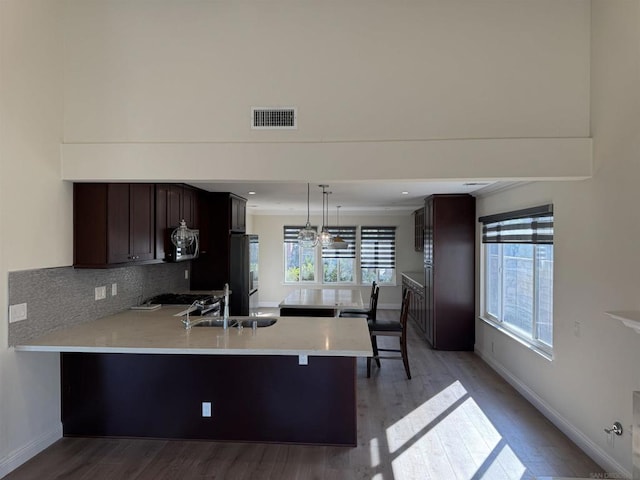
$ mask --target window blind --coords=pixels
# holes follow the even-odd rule
[[[554,228],[553,205],[549,204],[537,207],[492,215],[480,217],[479,221],[483,223],[482,243],[518,243],[541,244],[553,244]]]
[[[283,228],[284,232],[283,233],[284,243],[298,243],[298,235],[300,231],[305,227],[303,226],[284,226]],[[317,226],[312,226],[311,228],[317,231]]]
[[[342,226],[340,227],[327,227],[327,229],[332,236],[340,236],[348,245],[348,247],[343,249],[335,249],[328,247],[322,247],[322,254],[323,258],[355,258],[356,231],[356,227]]]
[[[395,268],[395,237],[396,227],[361,227],[361,268]]]

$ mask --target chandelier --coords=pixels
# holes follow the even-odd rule
[[[330,247],[333,242],[333,237],[328,230],[326,223],[328,220],[328,197],[329,193],[325,190],[329,185],[319,185],[323,190],[323,196],[322,227],[321,232],[319,235],[319,241],[323,247]],[[326,207],[326,211],[327,215],[325,220],[325,205]]]
[[[307,220],[304,228],[299,231],[298,236],[298,243],[301,247],[306,248],[312,248],[316,246],[318,242],[318,235],[315,229],[311,227],[309,219],[309,196],[310,188],[308,182],[307,187]]]

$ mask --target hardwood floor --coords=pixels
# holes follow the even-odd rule
[[[63,438],[7,476],[5,480],[41,479],[138,480],[189,479],[258,479],[403,480],[408,479],[467,480],[532,479],[538,476],[586,477],[603,471],[472,352],[446,352],[430,350],[410,325],[409,338],[409,355],[413,379],[407,381],[401,361],[382,360],[382,369],[372,366],[372,378],[366,379],[366,360],[358,359],[358,447],[354,448],[264,444],[251,444],[134,439]],[[380,338],[380,345],[398,343],[396,338]],[[379,317],[400,315],[398,311],[379,311]]]

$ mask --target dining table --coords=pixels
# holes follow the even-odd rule
[[[363,309],[364,307],[361,290],[358,288],[298,288],[289,292],[285,298],[279,305],[281,316],[301,316],[324,317],[335,317],[339,316],[341,310],[348,309]]]

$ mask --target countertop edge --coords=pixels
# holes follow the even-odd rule
[[[414,283],[418,285],[422,288],[424,288],[424,283],[423,285],[424,278],[424,274],[425,273],[416,271],[417,272],[401,272],[401,276]],[[422,277],[422,280],[419,280],[420,277]]]
[[[70,346],[35,345],[18,345],[13,348],[17,351],[63,353],[107,353],[138,354],[162,354],[185,355],[240,355],[263,356],[298,356],[302,355],[311,356],[337,356],[365,358],[373,355],[372,349],[368,351],[352,350],[354,351],[344,350],[321,351],[315,350],[282,350],[270,349],[266,350],[258,349],[220,349],[192,348],[188,349],[170,348],[146,347],[92,347]]]

